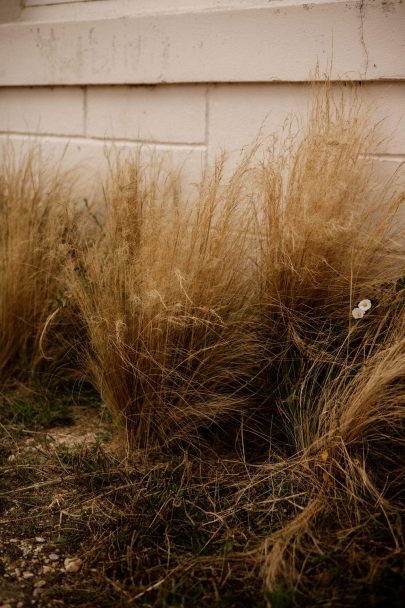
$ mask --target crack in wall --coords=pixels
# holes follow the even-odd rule
[[[360,36],[360,41],[363,49],[364,55],[364,72],[363,77],[366,77],[369,65],[369,57],[364,35],[364,30],[365,10],[366,0],[360,0],[359,6],[360,24],[359,32]]]

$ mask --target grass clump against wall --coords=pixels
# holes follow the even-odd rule
[[[403,546],[401,527],[404,506],[403,477],[405,380],[405,272],[403,194],[393,182],[378,183],[374,162],[367,157],[376,136],[355,101],[350,104],[334,98],[328,90],[317,98],[305,129],[294,139],[273,144],[260,161],[254,149],[227,178],[223,158],[204,175],[191,196],[183,194],[181,176],[156,158],[146,162],[141,156],[112,163],[99,216],[80,215],[86,237],[63,207],[66,196],[59,179],[44,187],[28,162],[2,182],[2,211],[8,219],[1,244],[3,282],[1,356],[10,374],[18,374],[29,360],[33,369],[44,363],[44,351],[57,363],[69,344],[81,363],[81,375],[92,384],[114,419],[136,470],[136,483],[126,482],[114,495],[123,507],[116,522],[114,504],[100,496],[103,514],[108,512],[110,552],[119,565],[123,597],[162,605],[181,605],[181,594],[198,579],[200,605],[229,600],[227,581],[250,585],[243,596],[274,606],[337,605],[345,600],[348,571],[351,600],[361,603],[365,589],[388,587]],[[147,569],[134,558],[137,548],[148,556]],[[180,520],[191,522],[182,541],[179,536]],[[68,315],[70,331],[54,320]],[[118,556],[125,544],[126,564]],[[93,521],[98,538],[105,537]],[[157,531],[151,544],[148,530]],[[24,222],[16,222],[24,209]]]
[[[83,252],[79,271],[73,275],[72,290],[88,335],[86,361],[94,382],[113,416],[125,430],[131,447],[163,446],[175,440],[198,444],[198,429],[228,422],[249,407],[249,384],[255,368],[259,351],[254,334],[250,332],[254,299],[249,234],[252,224],[252,215],[246,205],[247,162],[238,168],[228,183],[223,184],[222,163],[218,163],[213,174],[204,177],[195,200],[182,200],[178,176],[166,172],[161,164],[146,166],[138,158],[132,163],[116,164],[106,191],[104,223],[99,235]]]
[[[64,351],[67,332],[63,330],[63,322],[61,312],[66,307],[66,285],[61,278],[66,258],[64,246],[73,222],[73,209],[72,178],[44,158],[38,150],[34,148],[24,155],[18,154],[10,144],[3,148],[0,163],[0,375],[2,384],[17,378],[24,381],[45,367],[44,363],[52,361],[57,365],[61,363],[61,356]],[[52,337],[47,340],[46,329],[51,326]]]
[[[379,184],[375,178],[375,164],[366,158],[375,141],[375,134],[355,105],[333,104],[328,96],[315,102],[307,130],[292,156],[271,156],[262,172],[265,230],[259,268],[262,320],[259,324],[265,347],[267,365],[264,377],[264,385],[269,405],[275,408],[274,439],[284,446],[285,461],[302,476],[295,489],[304,493],[306,501],[295,510],[296,516],[264,541],[265,573],[270,594],[287,580],[292,588],[310,594],[307,579],[299,583],[305,559],[315,562],[336,550],[337,537],[348,538],[355,527],[359,533],[359,548],[353,550],[351,567],[361,569],[364,580],[376,580],[400,541],[394,533],[386,539],[389,547],[379,563],[372,551],[364,550],[364,539],[370,539],[370,513],[381,512],[388,522],[396,516],[399,503],[403,506],[400,479],[403,472],[405,382],[404,375],[405,267],[403,194],[392,183]],[[269,479],[274,469],[269,465]]]

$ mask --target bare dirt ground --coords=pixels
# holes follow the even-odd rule
[[[212,514],[212,506],[219,489],[216,483],[206,483],[183,454],[167,456],[160,453],[145,460],[140,453],[133,465],[116,455],[124,452],[113,435],[111,425],[101,420],[99,406],[69,406],[67,417],[65,409],[56,424],[52,413],[52,426],[48,419],[44,428],[26,425],[28,406],[24,405],[24,420],[13,426],[8,412],[6,425],[0,425],[0,608],[53,607],[108,608],[153,607],[206,608],[212,606],[231,608],[246,606],[265,607],[261,578],[254,563],[244,562],[239,552],[250,549],[250,541],[239,531],[238,514],[234,522],[223,522]],[[220,466],[231,487],[235,476],[231,463]],[[233,490],[224,487],[223,504],[226,511],[228,500],[233,501]],[[256,523],[261,529],[275,514],[259,515]],[[247,497],[246,506],[249,511],[251,501]]]
[[[66,542],[66,535],[69,530],[69,520],[74,517],[71,501],[72,493],[70,475],[64,475],[63,456],[73,451],[77,454],[96,449],[110,434],[109,425],[101,421],[99,412],[95,409],[73,407],[72,412],[72,424],[38,431],[27,430],[17,434],[8,433],[3,439],[1,446],[2,465],[0,471],[2,480],[0,496],[0,608],[23,608],[27,606],[69,606],[68,593],[66,598],[49,596],[49,590],[68,588],[80,578],[86,559],[75,550],[74,543]]]
[[[236,500],[234,481],[241,475],[255,472],[231,460],[195,462],[183,453],[149,455],[146,461],[140,453],[132,464],[120,457],[110,424],[101,418],[99,406],[89,404],[60,409],[56,423],[52,407],[46,410],[47,422],[41,426],[25,424],[32,412],[24,404],[24,422],[0,425],[0,608],[71,608],[265,608],[270,598],[272,608],[350,607],[369,608],[402,607],[404,590],[404,560],[386,533],[386,522],[377,516],[373,522],[373,543],[360,526],[350,531],[350,543],[333,540],[333,523],[325,534],[323,545],[305,556],[307,572],[301,591],[284,585],[265,595],[256,548],[269,533],[298,514],[305,505],[303,494],[295,492],[285,471],[271,478],[258,479]]]

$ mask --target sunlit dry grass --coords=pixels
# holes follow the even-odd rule
[[[73,198],[72,177],[60,170],[42,155],[38,149],[33,148],[25,154],[17,152],[10,143],[3,148],[0,163],[0,366],[1,382],[8,383],[16,379],[26,381],[31,376],[46,367],[51,360],[56,366],[60,365],[62,354],[72,345],[66,345],[65,339],[68,332],[63,327],[63,310],[66,304],[66,286],[62,279],[62,270],[65,264],[65,241],[73,223]],[[47,339],[47,331],[52,325],[51,338]]]
[[[328,94],[315,102],[308,128],[292,156],[271,156],[260,174],[266,226],[259,271],[263,317],[260,325],[266,351],[264,386],[267,391],[267,406],[273,410],[275,433],[305,483],[306,505],[297,511],[296,517],[264,542],[266,583],[270,590],[286,580],[300,588],[300,570],[308,557],[332,552],[336,539],[331,531],[329,541],[321,523],[332,515],[333,525],[342,530],[365,529],[366,538],[371,512],[382,512],[388,523],[404,497],[400,480],[403,475],[405,386],[404,377],[405,267],[403,193],[399,193],[393,182],[378,183],[375,178],[375,165],[365,157],[375,141],[375,133],[357,105],[334,102]],[[371,299],[371,307],[361,319],[355,319],[352,312],[363,298]],[[393,532],[394,552],[402,540]],[[371,557],[369,567],[376,563]]]
[[[207,428],[239,416],[249,403],[249,384],[256,365],[259,349],[255,337],[249,330],[252,320],[254,297],[249,234],[253,224],[253,215],[246,206],[245,194],[249,180],[248,158],[235,172],[229,182],[223,183],[223,162],[219,161],[213,173],[205,175],[194,198],[188,201],[181,197],[179,176],[168,172],[158,161],[146,167],[138,157],[129,162],[115,164],[105,194],[104,223],[99,235],[83,252],[79,267],[71,276],[72,291],[88,333],[88,348],[84,355],[93,379],[110,411],[125,431],[131,448],[161,446],[176,440],[199,444],[198,427]]]
[[[405,305],[404,194],[394,180],[378,182],[374,161],[367,158],[377,136],[354,94],[351,102],[333,95],[327,85],[316,99],[306,127],[294,137],[272,141],[261,158],[257,148],[246,154],[232,174],[226,172],[223,157],[204,174],[191,195],[184,195],[181,174],[155,158],[146,162],[141,156],[112,161],[99,215],[82,215],[80,228],[62,209],[66,196],[60,178],[45,186],[28,160],[20,172],[3,171],[1,208],[9,227],[1,235],[1,279],[6,288],[0,296],[3,333],[0,351],[4,369],[19,371],[28,356],[33,368],[45,357],[45,340],[55,361],[62,343],[53,317],[66,308],[75,324],[71,346],[80,361],[82,377],[91,382],[111,414],[124,442],[130,467],[143,469],[119,516],[137,513],[124,527],[134,526],[150,562],[148,569],[130,557],[122,593],[130,600],[152,597],[163,607],[174,580],[196,571],[218,602],[229,578],[238,586],[260,572],[263,580],[247,592],[272,606],[341,605],[347,589],[341,579],[331,590],[322,575],[340,572],[337,561],[351,572],[352,599],[361,596],[360,586],[376,587],[404,550],[401,523],[404,505]],[[176,508],[203,540],[197,553],[188,532],[176,558]],[[165,520],[161,544],[149,545],[148,530]],[[109,494],[99,498],[110,523],[116,515]],[[360,319],[351,312],[366,298],[372,305]],[[157,470],[171,471],[174,479],[155,479]],[[143,513],[152,521],[142,530]],[[136,511],[140,495],[146,503]]]

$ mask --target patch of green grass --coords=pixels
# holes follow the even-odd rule
[[[33,399],[16,398],[11,401],[8,411],[5,415],[9,423],[22,426],[27,429],[32,429],[40,427],[50,427],[58,425],[65,425],[73,423],[69,405],[66,400],[57,398],[51,398],[47,395],[31,398]]]
[[[99,396],[90,388],[69,380],[53,379],[48,388],[43,377],[36,375],[31,384],[24,387],[17,387],[0,396],[0,434],[4,435],[5,431],[11,426],[13,431],[24,430],[36,430],[49,427],[73,425],[72,405],[79,403],[89,407],[99,406]]]
[[[270,603],[272,608],[290,608],[295,605],[294,598],[295,594],[293,589],[288,588],[285,584],[281,584],[272,590],[266,590],[265,594],[267,599]]]

